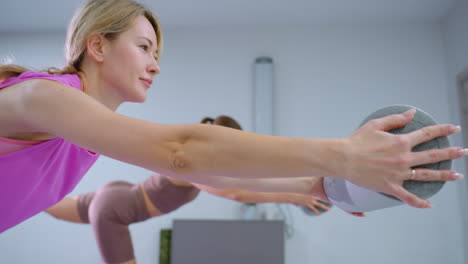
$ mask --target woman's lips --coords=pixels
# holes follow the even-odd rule
[[[141,78],[141,80],[146,84],[144,85],[148,88],[151,86],[152,82],[152,80],[151,79],[147,79]]]

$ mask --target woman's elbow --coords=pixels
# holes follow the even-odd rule
[[[151,131],[150,129],[147,134],[142,135],[142,138],[148,139],[140,142],[142,148],[147,150],[149,146],[151,151],[144,153],[150,166],[154,166],[155,171],[168,176],[172,176],[177,179],[182,174],[190,170],[192,163],[191,163],[187,153],[187,147],[188,141],[186,129],[184,129],[177,125],[170,125],[154,124]],[[159,131],[159,133],[154,133],[154,131]]]

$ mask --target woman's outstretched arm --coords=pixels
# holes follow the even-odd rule
[[[286,178],[268,178],[242,179],[229,177],[215,176],[198,177],[192,184],[201,187],[210,187],[214,189],[234,189],[254,192],[275,193],[287,193],[313,196],[325,201],[328,201],[323,189],[323,177],[308,177]]]
[[[178,125],[164,125],[129,117],[115,113],[82,92],[53,81],[43,80],[34,80],[21,83],[17,89],[5,88],[10,94],[8,98],[14,101],[9,103],[8,112],[1,115],[1,119],[9,120],[17,129],[22,128],[26,131],[46,132],[66,139],[89,150],[163,174],[190,181],[207,176],[220,176],[242,178],[266,178],[307,177],[314,175],[333,177],[343,177],[352,182],[371,189],[393,195],[415,207],[428,207],[428,202],[413,195],[402,188],[402,181],[408,179],[411,166],[443,160],[458,158],[464,155],[460,147],[423,153],[411,153],[412,146],[439,136],[446,136],[457,132],[453,125],[438,125],[406,135],[396,136],[385,131],[405,125],[413,119],[414,112],[409,111],[404,114],[394,115],[369,122],[347,138],[339,139],[287,138],[250,133],[224,127],[198,124]],[[452,171],[432,171],[428,174],[416,176],[415,180],[454,180]]]
[[[11,103],[10,115],[3,114],[16,128],[17,132],[45,132],[68,140],[87,149],[115,159],[137,165],[162,174],[189,180],[206,175],[244,178],[285,177],[306,177],[310,175],[330,175],[336,159],[342,159],[340,150],[344,140],[338,139],[303,139],[268,136],[245,132],[225,127],[200,124],[168,125],[159,124],[125,116],[114,112],[84,93],[56,82],[47,80],[32,80],[20,83],[18,87],[7,87],[5,92],[10,92],[9,98],[17,98],[16,102]]]
[[[228,199],[243,203],[285,203],[308,207],[311,210],[320,215],[320,211],[316,209],[319,207],[325,210],[331,209],[320,201],[320,200],[309,195],[290,193],[282,193],[260,192],[255,192],[243,190],[233,189],[220,189],[202,185],[196,185],[196,187],[204,191],[217,196]]]

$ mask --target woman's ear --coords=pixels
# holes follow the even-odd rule
[[[103,62],[104,58],[104,47],[106,40],[101,34],[95,34],[91,36],[90,36],[87,41],[87,51],[91,58],[98,62]]]

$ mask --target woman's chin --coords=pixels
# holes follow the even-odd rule
[[[135,94],[131,99],[130,97],[128,101],[127,99],[127,102],[142,103],[146,101],[147,95],[146,91],[143,92],[139,94]]]
[[[144,103],[146,101],[146,97],[143,98],[141,98],[133,101],[131,102],[138,103]]]

